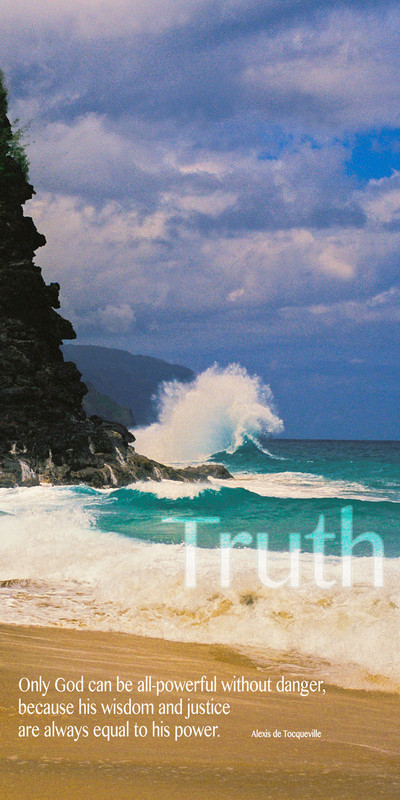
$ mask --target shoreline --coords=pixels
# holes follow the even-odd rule
[[[60,800],[120,798],[185,798],[252,800],[256,798],[337,798],[363,796],[363,800],[375,800],[380,795],[396,800],[400,787],[399,740],[400,696],[391,693],[342,689],[326,684],[326,694],[310,694],[307,698],[296,694],[222,692],[219,687],[211,696],[216,703],[229,701],[230,715],[192,718],[189,723],[219,725],[216,738],[138,738],[131,736],[134,723],[160,723],[159,715],[132,717],[130,736],[109,740],[90,736],[85,739],[17,738],[21,719],[18,714],[19,680],[22,675],[34,680],[40,675],[52,684],[58,675],[76,681],[79,677],[115,681],[117,676],[135,681],[147,675],[166,681],[200,679],[202,675],[215,676],[219,684],[240,675],[254,681],[266,678],[266,671],[249,659],[224,646],[172,642],[120,633],[0,624],[1,653],[0,711],[2,723],[2,756],[0,764],[0,783],[8,800],[37,800],[57,795]],[[320,731],[320,738],[268,738],[254,733],[267,730]],[[267,676],[290,675],[290,663],[273,664]],[[177,702],[183,694],[174,690],[165,697],[146,694],[146,700]],[[190,696],[184,692],[184,702],[211,699],[204,691]],[[83,695],[75,689],[67,697],[75,704]],[[172,727],[183,719],[173,713],[168,720]],[[89,715],[71,721],[92,724]],[[49,701],[61,700],[59,694],[49,691]],[[95,721],[103,724],[102,718],[96,714]]]

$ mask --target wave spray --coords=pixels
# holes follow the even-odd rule
[[[162,384],[159,395],[159,422],[135,431],[137,451],[157,460],[168,463],[193,462],[204,460],[220,451],[233,452],[243,443],[245,437],[252,439],[265,434],[278,433],[283,430],[283,423],[274,410],[272,391],[258,376],[250,376],[246,369],[237,364],[232,364],[225,368],[215,365],[202,372],[192,383],[169,382]]]

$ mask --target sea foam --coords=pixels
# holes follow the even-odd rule
[[[244,368],[234,363],[225,368],[214,366],[203,372],[191,383],[168,382],[163,384],[159,396],[159,422],[135,431],[137,451],[165,463],[197,462],[208,458],[214,453],[222,451],[233,452],[241,445],[246,437],[252,438],[282,431],[283,423],[274,409],[272,391],[256,376],[250,376]]]
[[[297,499],[319,499],[337,498],[345,500],[356,500],[372,502],[400,502],[400,498],[392,498],[385,492],[371,489],[362,484],[350,481],[330,479],[309,473],[283,471],[285,472],[267,473],[234,472],[232,479],[218,479],[211,476],[206,482],[190,483],[168,480],[156,481],[141,481],[131,484],[127,488],[139,493],[155,495],[158,499],[176,500],[181,499],[193,499],[207,492],[219,492],[222,488],[234,493],[237,489],[242,489],[252,494],[268,498]]]
[[[109,502],[106,495],[68,489],[38,487],[30,489],[0,491],[0,507],[9,514],[0,517],[0,622],[47,625],[127,632],[179,641],[218,643],[240,648],[250,654],[257,653],[264,664],[272,657],[305,657],[321,663],[322,675],[344,685],[394,688],[400,684],[400,559],[385,559],[385,586],[378,589],[371,586],[372,558],[355,558],[353,589],[341,586],[341,559],[326,557],[326,577],[337,582],[330,590],[316,587],[313,580],[313,558],[308,553],[301,556],[301,586],[295,589],[284,586],[273,590],[263,586],[257,575],[257,552],[248,548],[231,552],[231,587],[220,588],[220,553],[218,549],[199,549],[197,563],[197,587],[188,590],[184,584],[185,547],[181,545],[148,544],[113,533],[103,533],[96,528],[96,504]],[[289,554],[272,552],[270,556],[271,575],[277,582],[289,572]]]

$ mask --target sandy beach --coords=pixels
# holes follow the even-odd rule
[[[161,722],[157,707],[155,715],[129,716],[129,735],[110,739],[91,735],[94,725],[126,724],[126,717],[110,718],[99,712],[94,716],[75,713],[79,700],[110,700],[116,693],[84,693],[76,682],[83,676],[85,683],[102,681],[131,680],[133,686],[147,675],[154,680],[199,680],[203,674],[220,683],[241,675],[252,681],[265,678],[267,673],[243,657],[224,647],[175,643],[120,634],[1,625],[1,645],[1,750],[0,783],[2,796],[12,800],[67,800],[125,798],[147,800],[155,798],[237,798],[245,800],[276,798],[353,798],[395,800],[400,794],[400,697],[394,694],[344,690],[327,686],[325,696],[321,692],[302,697],[297,694],[212,691],[213,702],[230,703],[230,714],[191,718],[190,725],[219,726],[215,737],[188,738],[152,737],[152,724]],[[73,702],[74,714],[68,718],[56,716],[56,724],[88,725],[89,735],[76,741],[70,738],[43,737],[43,728],[52,720],[37,714],[19,716],[19,696],[25,701]],[[173,691],[156,698],[154,693],[120,692],[117,701],[158,701],[179,702],[211,700],[210,693]],[[20,692],[19,679],[38,680],[51,683],[46,698],[35,692]],[[58,694],[54,687],[57,677],[75,682],[76,689]],[[19,738],[19,725],[39,725],[40,736]],[[274,687],[280,675],[291,675],[289,664],[267,671]],[[162,717],[173,731],[175,724],[188,725],[179,715],[169,714]],[[305,738],[284,735],[284,731],[321,731]],[[133,735],[134,725],[145,724],[149,734],[143,738]],[[275,730],[281,731],[280,738],[272,736]],[[271,738],[261,733],[269,729]]]

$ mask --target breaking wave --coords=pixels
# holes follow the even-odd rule
[[[246,438],[256,441],[257,437],[282,432],[284,425],[274,409],[272,391],[258,376],[250,376],[246,369],[237,364],[232,364],[224,369],[215,365],[202,373],[191,383],[168,382],[163,384],[159,396],[159,422],[135,431],[137,452],[145,453],[148,457],[167,463],[195,462],[207,459],[214,453],[224,451],[230,454],[243,444]]]
[[[257,551],[247,549],[233,550],[231,556],[231,587],[220,587],[220,550],[203,548],[198,554],[197,587],[189,590],[184,585],[185,548],[181,545],[149,544],[112,533],[103,533],[96,528],[96,504],[108,502],[106,495],[73,490],[38,487],[24,490],[3,490],[0,494],[1,507],[9,513],[2,517],[0,544],[0,622],[121,631],[181,641],[218,643],[241,648],[268,661],[268,653],[295,654],[323,662],[323,675],[342,684],[364,687],[398,686],[400,681],[399,644],[400,602],[399,593],[400,559],[385,559],[385,588],[376,589],[371,586],[372,562],[370,558],[356,559],[355,582],[351,591],[341,586],[341,560],[335,557],[326,557],[326,576],[336,583],[329,590],[314,586],[312,555],[301,555],[301,587],[293,590],[287,584],[273,590],[262,585],[257,575]],[[289,573],[289,553],[270,552],[270,566],[272,579],[280,580]],[[91,510],[86,507],[90,498]]]

